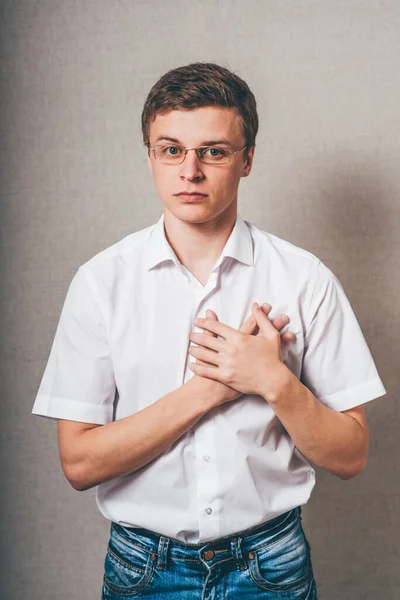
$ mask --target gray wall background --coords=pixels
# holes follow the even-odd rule
[[[239,212],[244,218],[316,254],[338,275],[352,304],[389,394],[366,405],[372,438],[368,468],[357,478],[346,482],[319,470],[316,489],[304,512],[304,525],[312,547],[315,572],[322,600],[394,600],[400,597],[399,543],[399,418],[395,403],[398,392],[398,344],[400,277],[398,266],[400,214],[399,203],[400,181],[400,6],[397,0],[286,0],[119,1],[109,0],[1,0],[1,28],[1,307],[2,473],[3,488],[1,529],[3,581],[2,598],[13,600],[96,600],[100,595],[109,524],[96,509],[94,491],[74,492],[62,474],[57,450],[56,421],[31,416],[32,405],[45,366],[68,285],[79,265],[123,236],[154,223],[162,211],[148,171],[140,133],[140,115],[147,92],[158,77],[168,69],[199,60],[221,63],[245,78],[256,95],[261,123],[253,172],[241,185]]]

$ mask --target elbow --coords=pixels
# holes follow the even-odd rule
[[[80,492],[86,491],[94,487],[98,484],[91,482],[87,481],[85,478],[77,476],[74,477],[70,477],[68,480],[73,489]]]
[[[72,488],[76,491],[84,491],[91,488],[88,487],[82,482],[78,479],[72,478],[68,479],[68,480]]]
[[[353,463],[341,466],[342,467],[333,473],[343,480],[348,480],[352,479],[358,475],[366,468],[367,462],[367,457]]]
[[[70,465],[62,464],[62,468],[65,476],[67,480],[71,486],[75,491],[84,491],[93,487],[85,479],[83,471],[81,467],[78,468],[77,465],[72,466]]]
[[[369,446],[369,440],[368,435],[366,435],[361,446],[355,456],[350,460],[343,462],[338,466],[337,470],[333,471],[340,479],[344,480],[348,480],[353,478],[360,474],[366,468],[368,460]]]

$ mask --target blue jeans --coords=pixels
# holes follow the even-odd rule
[[[155,600],[268,600],[272,599],[289,600],[317,600],[316,587],[311,564],[310,549],[301,524],[301,509],[298,507],[259,526],[231,536],[199,544],[188,544],[146,530],[123,527],[112,521],[110,531],[110,538],[105,561],[105,570],[102,591],[102,600],[150,599]]]

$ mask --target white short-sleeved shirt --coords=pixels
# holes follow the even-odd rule
[[[282,359],[289,369],[328,407],[341,412],[386,394],[359,325],[340,283],[333,273],[314,255],[256,227],[238,216],[230,236],[204,287],[182,264],[165,238],[163,214],[156,224],[130,235],[96,255],[78,269],[69,287],[49,357],[32,412],[42,416],[103,424],[134,414],[180,386],[195,374],[187,366],[195,358],[188,354],[190,332],[203,331],[192,325],[195,317],[205,317],[206,308],[214,310],[221,322],[238,329],[250,314],[252,302],[268,302],[272,307],[270,319],[286,312],[290,318],[290,328],[296,335],[296,341],[282,346]],[[253,527],[308,501],[315,482],[315,472],[307,460],[302,456],[267,402],[258,395],[244,395],[239,399],[212,410],[158,458],[136,472],[100,484],[96,489],[97,507],[106,518],[125,526],[142,527],[188,543],[201,543]]]

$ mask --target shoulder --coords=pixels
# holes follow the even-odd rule
[[[100,251],[88,260],[80,265],[78,272],[83,273],[91,283],[104,284],[110,284],[121,278],[130,269],[134,268],[134,264],[141,261],[148,241],[155,224],[135,232],[126,236],[110,246]]]
[[[287,257],[298,258],[306,262],[314,263],[319,261],[319,258],[309,251],[294,244],[270,232],[259,228],[248,221],[245,221],[255,242],[256,246],[258,245],[264,251],[269,249]]]
[[[248,227],[254,241],[255,255],[266,257],[270,265],[276,265],[278,269],[283,267],[287,270],[291,271],[316,275],[320,269],[320,265],[324,266],[320,258],[311,252],[288,241],[270,232],[260,229],[250,222],[246,221]]]
[[[315,254],[284,239],[267,231],[258,228],[246,221],[254,241],[254,248],[255,264],[259,272],[266,273],[277,286],[281,285],[290,294],[295,294],[304,306],[310,309],[329,297],[334,302],[338,295],[342,296],[344,291],[339,280],[330,268]]]
[[[154,223],[151,226],[130,234],[108,247],[100,251],[84,263],[82,264],[80,268],[87,270],[95,269],[97,267],[105,266],[110,266],[121,261],[126,262],[131,257],[138,253],[148,240],[155,225]]]
[[[82,299],[88,292],[96,301],[99,305],[104,306],[104,300],[108,304],[116,290],[123,288],[125,282],[129,279],[129,275],[136,272],[137,268],[142,268],[143,260],[146,250],[147,243],[156,224],[152,224],[151,226],[130,234],[108,247],[100,251],[79,266],[70,284],[69,295]]]

